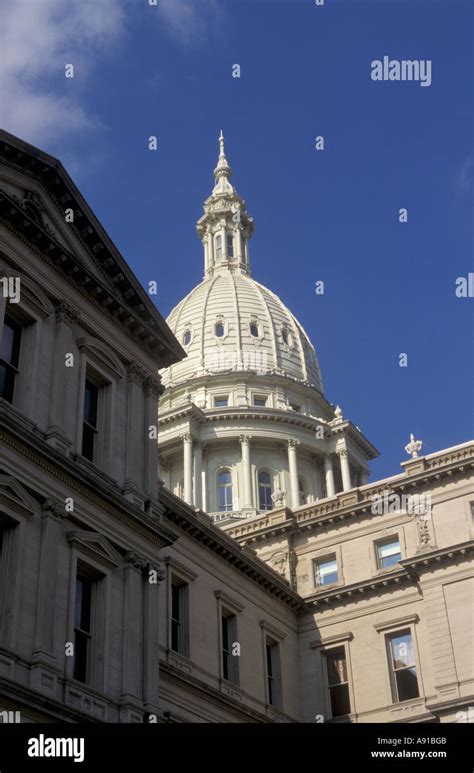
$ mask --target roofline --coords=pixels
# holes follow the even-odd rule
[[[130,267],[90,207],[61,162],[53,156],[20,138],[0,128],[0,142],[19,151],[20,156],[15,159],[7,159],[3,149],[1,154],[5,161],[24,171],[18,162],[25,154],[36,161],[40,161],[56,173],[81,212],[86,218],[89,224],[110,255],[117,263],[121,272],[128,281],[148,313],[159,330],[161,340],[168,353],[167,363],[166,367],[183,359],[186,354],[163,317],[146,292]],[[54,199],[56,192],[52,192],[45,168],[34,170],[34,173],[48,191],[53,194]],[[132,305],[127,307],[133,309]]]

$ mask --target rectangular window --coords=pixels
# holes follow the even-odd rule
[[[392,539],[389,541],[377,544],[377,562],[380,569],[389,567],[399,562],[401,557],[400,544],[398,539]]]
[[[401,702],[419,697],[419,691],[413,644],[411,633],[408,629],[388,636],[389,660],[391,675],[393,698],[394,702]]]
[[[254,396],[253,398],[253,402],[254,406],[260,406],[262,407],[266,406],[267,402],[267,398],[263,396]]]
[[[268,702],[271,706],[280,707],[281,703],[281,686],[280,665],[279,644],[267,638],[266,643],[266,667]]]
[[[228,396],[219,396],[214,398],[214,407],[227,407],[228,405]]]
[[[95,453],[97,444],[98,426],[98,415],[99,387],[88,379],[86,379],[85,386],[84,402],[83,425],[82,448],[82,455],[91,461],[95,461]]]
[[[233,238],[232,234],[228,234],[227,237],[227,256],[230,258],[234,257]]]
[[[76,579],[75,612],[74,635],[74,678],[84,683],[90,681],[92,639],[92,613],[93,587],[94,583],[88,578],[78,573]]]
[[[15,382],[18,372],[21,338],[21,325],[16,322],[5,314],[3,330],[3,334],[0,351],[0,396],[12,404],[13,400]]]
[[[170,621],[171,631],[171,649],[176,652],[186,656],[188,655],[188,638],[187,634],[188,628],[188,611],[187,607],[188,589],[188,585],[177,579],[173,579],[171,583],[171,617]]]
[[[330,697],[331,709],[332,717],[336,717],[348,715],[351,711],[350,704],[350,698],[346,658],[344,647],[325,652],[327,670],[328,686]]]
[[[233,654],[232,649],[237,637],[237,620],[236,615],[227,612],[223,612],[221,619],[222,641],[222,674],[223,678],[237,685],[239,680],[238,663],[238,656]]]
[[[326,585],[338,582],[338,572],[337,561],[334,556],[323,561],[315,561],[314,566],[315,584],[318,586]]]

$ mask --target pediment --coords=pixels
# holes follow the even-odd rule
[[[85,351],[91,358],[96,360],[99,365],[105,366],[117,377],[122,378],[125,374],[125,368],[119,359],[108,346],[98,339],[91,337],[84,337],[77,340],[77,344],[80,349]]]
[[[95,532],[79,531],[72,531],[67,533],[67,538],[70,544],[77,549],[80,553],[84,553],[100,563],[112,568],[120,566],[123,562],[123,558],[120,554],[103,535]]]
[[[40,510],[40,503],[35,499],[29,493],[18,480],[13,477],[6,474],[0,474],[0,508],[1,508],[28,516],[32,516]]]

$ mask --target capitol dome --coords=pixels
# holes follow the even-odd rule
[[[190,292],[173,310],[166,321],[187,353],[187,358],[165,371],[163,384],[175,384],[206,374],[215,374],[241,370],[283,375],[323,392],[319,366],[314,349],[306,333],[295,317],[275,294],[254,280],[244,271],[234,271],[226,268],[214,271],[213,276],[205,279]]]
[[[196,227],[204,252],[204,279],[170,312],[167,322],[188,356],[161,373],[165,390],[159,405],[159,476],[164,484],[187,502],[209,513],[221,525],[285,505],[294,508],[348,490],[368,480],[367,460],[378,454],[356,426],[344,417],[341,409],[325,400],[319,366],[314,347],[296,318],[275,294],[250,276],[249,242],[255,227],[244,202],[230,182],[232,173],[226,157],[222,132],[213,190],[204,203],[204,212]]]

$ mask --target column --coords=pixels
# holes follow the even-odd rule
[[[145,465],[144,484],[145,492],[155,497],[157,496],[157,476],[158,448],[157,439],[150,438],[149,427],[157,425],[158,411],[158,400],[164,389],[159,378],[148,376],[144,382],[145,400]]]
[[[290,479],[291,499],[291,504],[293,509],[300,505],[298,475],[296,451],[297,444],[299,446],[299,441],[293,439],[289,440],[287,445],[288,451],[288,459]]]
[[[183,440],[183,459],[184,481],[184,488],[183,495],[184,501],[190,505],[192,505],[192,455],[193,442],[191,433],[186,433],[182,436]]]
[[[363,471],[360,471],[359,478],[360,482],[359,484],[360,486],[364,486],[368,484],[369,472],[365,470],[361,470]]]
[[[250,456],[250,444],[251,436],[247,435],[241,435],[239,438],[241,445],[241,457],[243,484],[243,508],[252,508],[252,494],[251,479]]]
[[[206,513],[208,512],[207,501],[207,470],[208,450],[207,446],[203,446],[202,449],[203,466],[202,467],[202,487],[201,491],[202,501],[202,508]]]
[[[195,442],[194,445],[194,505],[199,508],[202,508],[202,446],[200,442]]]
[[[122,660],[122,690],[121,703],[126,699],[141,699],[141,672],[139,655],[141,646],[141,637],[142,621],[141,617],[142,603],[142,572],[147,562],[131,550],[125,556],[124,583],[123,625]]]
[[[72,379],[77,379],[76,374],[80,371],[77,361],[79,355],[73,342],[72,325],[78,318],[78,314],[71,305],[62,300],[55,308],[56,322],[53,367],[53,375],[49,407],[49,418],[46,436],[47,442],[63,453],[67,454],[73,442],[73,437],[70,416],[69,418],[70,408],[67,397],[71,395]],[[68,353],[74,354],[74,367],[66,367],[66,357]]]
[[[55,660],[54,647],[54,627],[56,607],[55,603],[57,583],[58,550],[63,520],[67,515],[62,504],[49,498],[42,507],[40,552],[37,595],[34,648],[35,659],[41,659],[45,656],[50,659]]]
[[[314,491],[314,495],[316,500],[323,499],[323,489],[321,477],[321,472],[320,465],[319,461],[317,457],[313,457],[313,465]]]
[[[343,491],[347,491],[352,488],[350,471],[349,458],[347,449],[342,449],[339,453],[340,462],[343,488]]]
[[[324,458],[324,463],[326,486],[326,492],[328,497],[335,496],[335,490],[334,475],[332,458],[330,454],[327,454]]]
[[[143,383],[147,375],[145,369],[135,361],[127,364],[127,409],[126,432],[126,467],[125,480],[126,498],[139,505],[140,497],[143,487],[144,453],[144,443],[143,434],[138,427],[144,426],[144,402]],[[137,501],[134,499],[138,495]]]
[[[160,652],[159,631],[159,605],[160,601],[159,594],[160,583],[164,580],[165,576],[161,561],[154,564],[148,564],[144,585],[143,657],[143,702],[146,711],[153,714],[159,712],[159,656]]]

